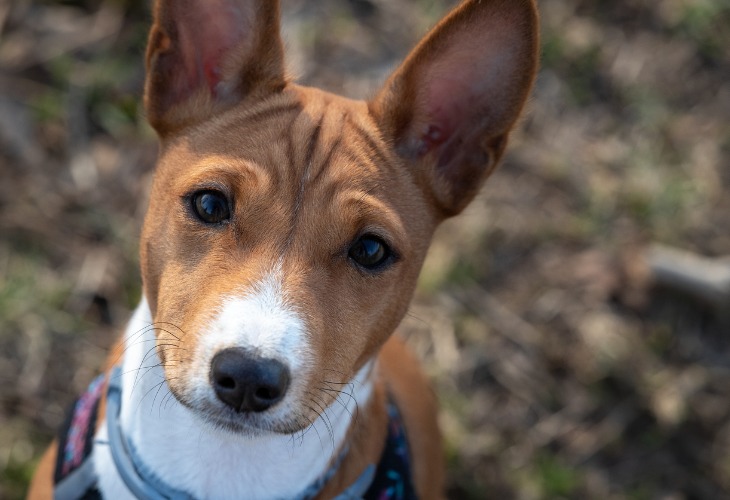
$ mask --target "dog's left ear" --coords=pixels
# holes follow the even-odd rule
[[[394,141],[398,154],[411,164],[424,189],[443,216],[451,216],[461,211],[477,193],[483,182],[495,167],[505,148],[508,134],[518,117],[533,83],[537,65],[538,40],[537,11],[533,0],[470,0],[463,3],[429,33],[390,78],[369,106],[386,139]]]
[[[283,46],[279,31],[279,2],[275,0],[156,0],[154,7],[154,22],[149,35],[146,59],[145,108],[149,121],[162,137],[204,120],[247,97],[280,90],[285,84]]]

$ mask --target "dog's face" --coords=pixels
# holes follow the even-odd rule
[[[216,425],[247,433],[266,431],[289,433],[305,428],[346,391],[345,384],[370,369],[372,359],[404,315],[433,232],[439,221],[462,210],[495,166],[533,81],[537,40],[533,2],[467,2],[435,28],[371,102],[354,101],[285,81],[276,3],[268,1],[157,2],[148,51],[147,113],[163,142],[141,241],[144,288],[155,322],[158,350],[169,386],[176,398]]]
[[[145,283],[157,323],[175,326],[159,330],[159,349],[173,393],[183,402],[217,416],[223,421],[270,426],[281,431],[298,429],[314,417],[313,413],[329,404],[343,386],[388,337],[404,314],[435,224],[435,215],[415,182],[379,135],[363,104],[292,86],[270,99],[234,110],[190,130],[181,138],[165,145],[159,164],[144,231]],[[216,354],[233,346],[259,358],[279,360],[288,372],[285,404],[274,405],[266,411],[233,411],[220,401],[211,380],[211,365]]]

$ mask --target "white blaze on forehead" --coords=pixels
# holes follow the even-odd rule
[[[201,345],[205,357],[212,356],[224,348],[236,347],[246,349],[264,358],[272,358],[285,362],[293,373],[300,369],[311,357],[304,324],[294,308],[286,299],[281,286],[280,272],[277,268],[251,287],[237,295],[232,295],[222,299],[219,311],[207,329],[202,332]]]

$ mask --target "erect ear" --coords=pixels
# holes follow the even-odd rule
[[[279,1],[268,0],[156,0],[154,8],[154,22],[149,35],[146,59],[145,107],[149,122],[162,136],[203,120],[254,93],[280,90],[285,85],[283,51],[279,30]]]
[[[454,10],[425,37],[389,79],[369,107],[386,138],[394,142],[397,152],[415,168],[423,187],[444,216],[454,215],[462,210],[477,193],[482,183],[495,167],[505,148],[508,134],[518,117],[534,81],[538,56],[537,11],[533,0],[468,0]]]

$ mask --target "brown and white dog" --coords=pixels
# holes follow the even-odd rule
[[[137,470],[142,468],[185,498],[302,498],[307,487],[315,498],[360,497],[351,488],[373,464],[379,464],[388,433],[388,402],[396,405],[405,428],[414,489],[421,498],[442,497],[443,470],[435,398],[416,361],[392,335],[405,313],[433,233],[439,222],[462,211],[499,161],[532,85],[537,65],[537,15],[534,0],[467,0],[447,16],[420,43],[369,102],[357,101],[295,84],[286,78],[277,2],[270,0],[157,0],[146,54],[145,111],[162,144],[141,238],[143,297],[112,360],[122,365],[105,383],[118,386],[118,426]],[[134,497],[110,448],[110,391],[101,394],[92,457],[100,495],[111,500]],[[54,493],[53,471],[60,451],[56,442],[42,459],[28,496],[49,499]]]

